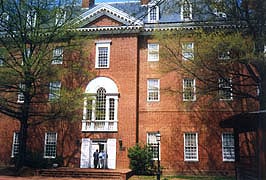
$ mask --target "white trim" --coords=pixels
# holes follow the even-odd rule
[[[184,78],[183,81],[183,101],[196,101],[196,80],[192,78]],[[193,91],[193,97],[194,98],[190,99],[185,98],[185,91],[187,88],[191,88]],[[185,80],[192,80],[193,84],[192,83],[192,87],[185,87]]]
[[[192,132],[187,132],[189,133],[184,133],[183,138],[184,136],[184,161],[199,161],[198,148],[198,133]],[[186,156],[186,135],[196,135],[195,139],[196,143],[196,158],[192,159],[188,158],[186,158],[187,154]]]
[[[192,20],[193,16],[192,18],[192,3],[187,0],[183,0],[182,4],[181,5],[181,13],[180,11],[181,20],[185,21],[189,21]],[[189,9],[189,17],[187,18],[184,17],[184,4],[187,3],[188,3]]]
[[[160,100],[160,79],[154,78],[149,78],[151,79],[147,79],[147,101],[150,102],[159,102]],[[152,92],[158,93],[158,99],[150,99],[150,98],[149,94]],[[152,88],[149,86],[151,81],[157,81],[157,86],[156,86],[153,88]]]
[[[231,101],[233,100],[232,85],[232,78],[226,78],[228,82],[229,80],[229,86],[225,86],[227,82],[224,81],[224,78],[219,78],[218,81],[218,89],[219,87],[218,92],[220,102],[221,101]],[[225,91],[229,91],[230,93],[230,98],[223,98],[221,95],[221,93],[223,93],[222,96],[223,95]]]
[[[15,155],[19,153],[19,138],[18,140],[19,136],[19,133],[18,132],[14,132],[13,134],[13,138],[12,147],[11,157],[15,157]],[[15,152],[16,149],[17,152]]]
[[[94,17],[104,15],[111,15],[115,17],[115,19],[121,22],[126,23],[126,25],[141,25],[143,24],[142,21],[138,20],[137,19],[122,11],[109,5],[106,3],[99,3],[94,8],[90,9],[79,16],[77,21],[74,22],[79,24],[83,21],[89,20],[87,21],[93,21]]]
[[[148,6],[148,22],[151,23],[155,23],[159,21],[159,6],[158,5],[150,4]],[[155,11],[156,15],[155,19],[151,20],[151,14],[153,11],[154,9]]]
[[[155,62],[159,61],[159,43],[148,43],[148,61],[151,62]],[[153,49],[152,46],[153,45],[158,46]],[[155,56],[152,56],[153,55]]]
[[[147,140],[147,145],[150,146],[152,147],[150,147],[153,154],[153,158],[151,159],[156,160],[158,160],[158,158],[156,157],[154,157],[154,148],[156,148],[156,152],[155,152],[157,155],[158,148],[157,150],[158,143],[156,139],[156,134],[158,134],[158,132],[147,132],[146,136]],[[160,161],[161,159],[161,144],[159,141],[159,159]],[[150,142],[151,141],[153,142]]]
[[[47,132],[45,133],[44,148],[44,158],[56,158],[57,150],[57,133],[55,132]],[[48,156],[46,155],[47,151],[47,141],[50,140],[46,138],[48,138],[48,134],[50,135],[54,135],[56,136],[51,138],[55,138],[54,140],[56,141],[48,141],[54,143],[55,143],[55,152],[52,152],[56,154],[54,155]]]
[[[235,156],[234,151],[235,147],[234,142],[234,136],[232,132],[225,132],[221,134],[222,138],[222,154],[223,162],[234,162],[235,160]],[[225,158],[225,152],[226,154],[225,150],[224,152],[225,148],[233,148],[233,151],[230,153],[233,153],[232,157],[234,158],[227,159],[229,158]],[[233,139],[229,139],[232,141],[233,145],[230,146],[230,145],[225,146],[224,141],[225,143],[225,136],[223,135],[229,135],[231,136],[232,134]]]
[[[186,61],[193,60],[194,60],[195,55],[194,52],[194,42],[184,42],[181,44],[182,52],[182,60]]]
[[[95,68],[101,68],[99,69],[109,68],[110,64],[110,42],[106,42],[102,41],[104,42],[96,43],[96,54],[95,58],[96,56],[95,63]],[[107,53],[106,66],[105,64],[103,65],[99,65],[99,55],[100,51],[98,50],[101,48],[107,48],[107,52],[105,53]]]

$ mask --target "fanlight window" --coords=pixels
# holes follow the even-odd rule
[[[117,131],[117,126],[118,120],[117,116],[118,112],[118,93],[110,93],[108,90],[108,86],[106,86],[102,85],[105,87],[97,87],[96,93],[91,93],[87,92],[88,96],[85,98],[82,125],[82,131],[101,131],[99,132],[108,131]]]

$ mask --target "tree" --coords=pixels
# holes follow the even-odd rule
[[[166,34],[171,37],[169,42],[162,38],[165,35],[160,35],[159,38],[162,49],[166,52],[163,56],[168,53],[172,54],[166,56],[167,61],[164,64],[166,69],[181,70],[188,75],[194,77],[201,82],[202,87],[197,87],[200,94],[213,94],[215,92],[224,90],[221,83],[230,85],[230,90],[228,87],[228,94],[230,92],[234,97],[242,99],[252,99],[258,102],[261,109],[266,109],[266,81],[265,72],[266,68],[265,43],[265,16],[266,2],[258,0],[246,0],[242,1],[238,0],[222,1],[217,1],[204,0],[200,1],[190,1],[193,5],[193,18],[189,23],[202,30],[195,30],[188,31],[182,30]],[[189,41],[193,42],[195,55],[190,62],[182,63],[180,59],[186,59],[182,53],[185,47],[182,41]],[[231,75],[236,79],[228,79]],[[216,81],[220,79],[220,84]],[[248,111],[249,109],[243,110]]]
[[[20,122],[19,141],[19,152],[16,163],[16,168],[21,168],[24,164],[27,147],[27,131],[29,127],[34,124],[40,124],[45,121],[61,119],[72,120],[81,105],[83,98],[83,94],[80,88],[83,80],[89,78],[91,74],[88,71],[89,65],[85,60],[86,56],[83,52],[81,47],[87,41],[81,41],[78,34],[72,30],[76,27],[72,22],[76,15],[77,4],[75,0],[67,1],[59,1],[47,0],[43,1],[35,0],[27,0],[23,1],[11,0],[2,0],[0,3],[0,29],[1,33],[0,38],[1,65],[0,72],[0,112],[8,116],[12,119]]]
[[[152,158],[152,152],[150,151],[149,150],[148,146],[142,146],[138,144],[136,144],[136,145],[128,149],[128,156],[130,160],[130,167],[136,174],[140,175],[144,175],[151,174],[153,170],[152,169],[153,165]]]

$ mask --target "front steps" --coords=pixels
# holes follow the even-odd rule
[[[96,169],[78,168],[56,168],[52,169],[42,169],[37,172],[37,175],[41,176],[52,177],[65,177],[82,178],[86,178],[89,180],[94,180],[98,179],[105,180],[125,180],[129,179],[129,177],[133,175],[131,170],[127,169],[119,169],[115,170],[107,169]]]

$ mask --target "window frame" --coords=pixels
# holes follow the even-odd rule
[[[155,4],[149,4],[148,7],[148,22],[151,23],[155,23],[159,21],[159,6]]]
[[[152,154],[152,160],[158,160],[158,152],[159,154],[159,160],[161,160],[161,144],[159,141],[159,153],[158,150],[158,143],[156,139],[156,134],[157,136],[158,132],[147,132],[147,144],[150,152],[151,150]]]
[[[181,46],[182,50],[182,59],[183,61],[187,61],[194,60],[195,56],[194,51],[195,46],[194,48],[195,45],[194,42],[182,42]],[[190,46],[191,44],[191,48]]]
[[[62,10],[64,9],[59,9],[57,13],[56,12],[55,25],[57,26],[61,26],[65,23],[66,19],[66,11]]]
[[[235,149],[234,138],[234,134],[231,132],[226,132],[222,133],[222,154],[223,162],[234,162],[235,160]],[[230,142],[228,143],[234,143],[230,145],[229,146],[226,142],[228,142],[228,140],[227,141],[225,140],[226,138],[224,137],[228,137],[230,136],[232,137],[229,137],[233,139],[229,139]],[[227,152],[230,152],[230,157],[232,158],[225,158],[229,155],[226,155]],[[224,149],[229,149],[229,151],[227,151]],[[232,153],[233,151],[233,155]]]
[[[189,21],[193,19],[193,10],[192,3],[188,0],[183,0],[182,4],[181,5],[181,13],[180,11],[181,16],[181,20],[184,21]],[[185,12],[184,7],[184,5],[188,5],[189,6],[188,9],[189,9],[188,12]],[[184,16],[185,13],[189,15],[188,16]]]
[[[11,156],[12,158],[19,154],[19,132],[14,132],[13,135],[12,149]]]
[[[110,55],[111,41],[100,41],[96,42],[96,53],[95,68],[99,69],[103,69],[111,67],[110,66]],[[104,64],[105,65],[100,65],[101,61],[103,61],[103,58],[100,62],[100,51],[99,49],[102,48],[107,48],[106,55],[106,65]]]
[[[47,132],[45,133],[44,148],[44,155],[43,157],[48,159],[51,158],[51,159],[56,158],[57,154],[57,133],[55,132]],[[49,135],[55,135],[55,137],[51,137],[53,138],[51,139],[56,141],[49,141]],[[49,151],[48,146],[49,145],[51,148],[51,145],[53,149],[52,150],[50,149]],[[52,151],[48,153],[53,155],[47,155],[47,152],[50,151]],[[49,143],[53,143],[55,144],[47,144]]]
[[[222,101],[231,101],[233,100],[232,85],[232,78],[219,78],[218,81],[218,90],[219,100]],[[230,98],[226,98],[225,95],[226,94],[229,92],[230,94]],[[227,82],[229,82],[229,85],[227,85]],[[224,81],[225,79],[226,81],[226,82]]]
[[[18,89],[19,87],[19,90],[17,100],[18,103],[24,103],[24,99],[25,99],[23,91],[26,89],[26,85],[24,83],[20,83]]]
[[[148,47],[147,45],[148,51],[148,61],[151,62],[155,62],[159,61],[159,52],[160,46],[159,48],[159,43],[148,43]],[[156,46],[157,47],[152,47],[152,46]]]
[[[52,81],[54,82],[50,82],[49,85],[49,91],[48,100],[51,101],[58,100],[60,97],[61,85],[62,87],[61,81]]]
[[[159,102],[160,100],[160,79],[152,78],[150,79],[148,79],[147,82],[147,101],[150,102]],[[156,81],[157,86],[153,86],[152,88],[152,81],[156,82],[154,81]],[[157,95],[157,99],[155,98],[156,96],[151,95],[156,93]]]
[[[198,133],[194,132],[187,132],[185,133],[184,134],[184,161],[199,161],[198,146]],[[191,135],[195,136],[195,140],[194,138],[196,144],[194,146],[190,145],[192,146],[186,146],[187,142],[187,138],[186,137],[187,135]],[[193,148],[193,149],[195,148],[196,157],[194,158],[188,158],[189,154],[186,153],[188,153],[187,150],[189,148]],[[191,149],[190,152],[191,154]]]
[[[63,60],[64,48],[60,46],[59,47],[55,47],[53,50],[52,59],[52,63],[50,63],[54,65],[59,64],[63,64]]]
[[[29,11],[27,14],[26,27],[29,28],[34,28],[36,25],[37,18],[37,14],[36,11]]]
[[[183,81],[183,101],[187,101],[185,102],[192,101],[196,101],[196,79],[192,78],[184,78]],[[192,81],[192,85],[191,87],[187,87],[184,85],[188,84],[184,82],[187,80],[188,80]],[[192,94],[192,98],[186,98],[186,93],[189,89],[189,93]]]

